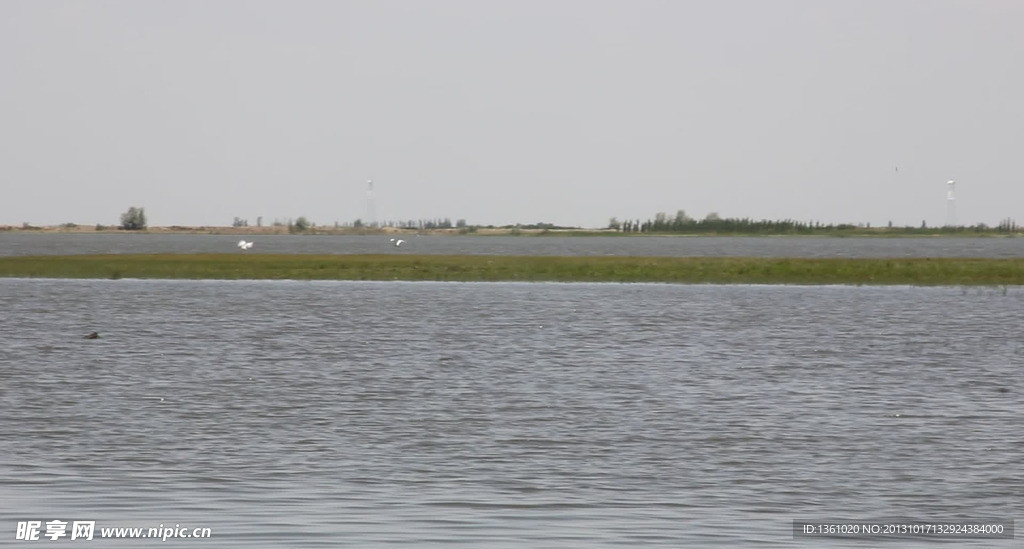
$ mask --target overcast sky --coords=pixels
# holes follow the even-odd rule
[[[269,222],[302,216],[322,225],[368,218],[367,180],[372,178],[377,219],[464,218],[471,224],[548,223],[593,227],[606,225],[610,217],[648,219],[658,212],[812,221],[942,225],[946,217],[946,180],[957,180],[956,221],[994,225],[1007,216],[1024,223],[1024,2],[1017,0],[281,0],[0,0],[0,224],[116,223],[129,206],[145,207],[150,225],[230,225],[234,217]]]

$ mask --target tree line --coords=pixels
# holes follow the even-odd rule
[[[607,228],[624,233],[715,234],[788,235],[839,234],[876,234],[880,233],[901,234],[1012,234],[1024,229],[1011,218],[1004,218],[995,228],[984,224],[930,227],[923,220],[919,227],[909,226],[895,227],[891,221],[884,227],[872,227],[868,224],[806,222],[791,219],[777,220],[742,218],[724,218],[715,213],[709,213],[704,219],[696,219],[687,215],[684,210],[678,210],[673,217],[663,211],[646,220],[634,219],[619,220],[615,217],[611,218]],[[351,223],[333,224],[337,227],[363,228],[394,227],[404,229],[445,229],[456,228],[468,231],[477,227],[468,225],[464,218],[454,222],[448,217],[442,218],[366,223],[359,218]],[[146,230],[147,222],[144,208],[132,206],[121,215],[121,230]],[[300,233],[315,228],[316,224],[301,215],[297,220],[288,219],[287,225],[289,232]],[[545,223],[538,223],[530,225],[515,225],[514,228],[536,228],[541,229],[564,228]],[[235,217],[232,226],[237,227],[248,227],[248,220]],[[262,226],[262,216],[257,221],[257,226]],[[274,226],[285,224],[275,219]]]
[[[890,221],[886,227],[872,227],[870,223],[865,224],[806,222],[789,219],[777,220],[742,218],[722,218],[716,213],[710,213],[703,219],[696,219],[689,216],[682,210],[678,210],[673,217],[662,211],[647,220],[629,219],[621,221],[614,217],[609,221],[608,228],[625,233],[719,234],[790,235],[803,235],[849,233],[939,234],[1004,233],[1016,233],[1020,228],[1012,218],[1004,218],[995,228],[982,223],[970,226],[952,226],[928,227],[924,220],[919,227],[909,226],[895,226]]]

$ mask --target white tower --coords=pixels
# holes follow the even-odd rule
[[[368,188],[367,191],[367,226],[376,228],[377,224],[373,194],[373,182],[372,179],[367,181]]]
[[[947,204],[946,227],[952,227],[956,226],[955,197],[955,181],[950,179],[947,183]]]

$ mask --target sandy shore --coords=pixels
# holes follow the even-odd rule
[[[152,226],[142,231],[124,231],[115,226],[74,225],[67,224],[58,226],[26,226],[0,225],[0,232],[37,233],[114,233],[134,232],[153,234],[222,234],[245,235],[283,235],[290,234],[287,226],[238,227],[228,226]],[[504,227],[477,227],[469,228],[427,229],[421,230],[390,227],[368,228],[317,226],[308,229],[300,234],[347,235],[399,234],[448,235],[470,234],[485,235],[502,235],[558,233],[619,234],[618,232],[610,229],[535,229]]]

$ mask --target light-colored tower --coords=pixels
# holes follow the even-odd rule
[[[947,205],[946,226],[951,227],[956,226],[955,197],[955,181],[950,179],[947,183]]]
[[[373,179],[367,181],[368,188],[367,191],[367,226],[376,228],[377,224],[373,192]]]

